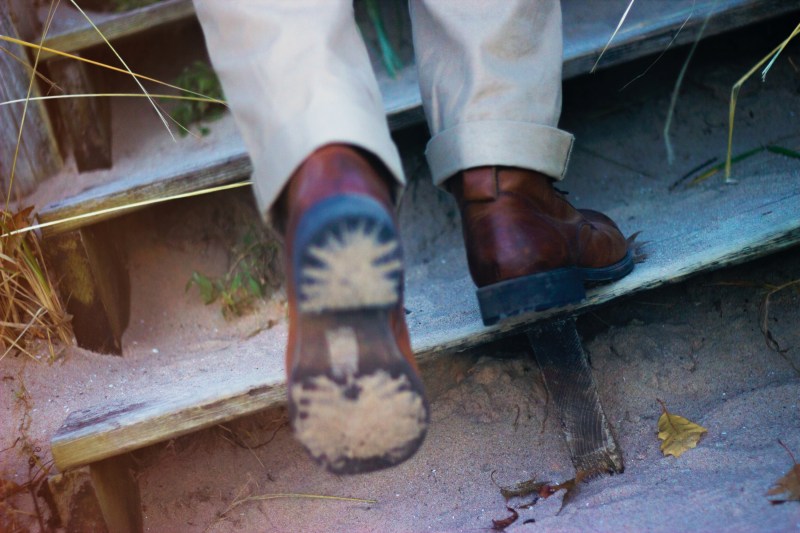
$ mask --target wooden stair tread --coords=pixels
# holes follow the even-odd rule
[[[681,280],[691,275],[749,260],[800,242],[800,219],[796,216],[800,201],[800,173],[795,171],[746,177],[736,186],[728,188],[722,197],[713,193],[701,193],[675,198],[666,203],[660,198],[647,205],[626,206],[611,213],[617,220],[627,220],[630,213],[649,213],[648,218],[639,219],[636,228],[646,234],[648,258],[627,277],[617,283],[592,290],[587,300],[568,309],[575,312],[619,297]],[[86,411],[74,412],[52,440],[52,451],[57,466],[62,470],[79,466],[284,403],[285,399],[284,371],[282,365],[285,328],[279,327],[265,333],[269,341],[259,340],[260,349],[256,355],[247,355],[254,350],[246,346],[226,349],[220,356],[227,360],[245,358],[270,363],[256,372],[230,372],[225,366],[201,377],[202,384],[182,379],[179,385],[166,381],[170,394],[152,398],[136,398]],[[474,288],[463,265],[461,275],[451,277],[432,274],[429,266],[413,265],[409,268],[406,306],[414,350],[423,366],[446,351],[462,350],[519,330],[523,325],[556,314],[551,312],[489,328],[482,326],[474,295]],[[435,278],[436,283],[423,282]]]
[[[163,0],[151,5],[119,13],[109,12],[102,13],[86,11],[91,20],[110,42],[121,38],[135,35],[144,31],[183,20],[190,20],[196,17],[192,0]],[[104,40],[82,15],[67,2],[62,2],[63,6],[58,9],[43,46],[64,52],[74,53],[93,46],[103,44]],[[39,8],[40,19],[46,19],[48,6]],[[52,58],[52,53],[43,50],[40,59]]]
[[[41,221],[46,222],[135,202],[188,192],[247,178],[252,168],[239,135],[225,124],[221,122],[212,124],[212,135],[198,143],[191,139],[182,139],[174,144],[159,122],[154,118],[150,128],[134,138],[149,138],[147,143],[121,148],[123,157],[115,156],[114,166],[109,170],[90,174],[90,188],[62,199],[49,198],[45,191],[39,199]],[[697,2],[692,12],[693,0],[670,2],[637,0],[625,23],[605,53],[601,67],[628,61],[664,49],[691,12],[692,16],[675,41],[676,45],[691,41],[714,4],[711,0]],[[563,0],[564,34],[564,77],[568,78],[588,73],[591,69],[625,9],[629,0],[616,0],[595,4],[591,10],[580,0]],[[409,64],[393,80],[378,66],[376,70],[390,126],[395,129],[424,120],[414,64]],[[156,22],[160,24],[193,16],[191,0],[167,0],[161,3],[120,14],[99,15],[98,26],[111,37],[130,35]],[[796,8],[792,3],[778,0],[720,0],[705,34],[710,35],[785,13]],[[64,50],[76,50],[89,45],[89,33],[97,34],[73,15],[52,29],[46,44]],[[118,212],[42,229],[45,237],[118,216]],[[135,161],[156,160],[157,166],[137,166]],[[214,135],[216,129],[234,133],[227,135]],[[114,101],[114,114],[121,105]],[[68,180],[73,178],[61,175],[57,179]],[[120,136],[114,135],[116,144]]]

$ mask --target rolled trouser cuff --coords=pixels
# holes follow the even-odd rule
[[[440,186],[449,178],[463,170],[480,166],[511,166],[538,171],[557,180],[563,179],[569,161],[574,139],[573,135],[560,129],[544,125],[511,121],[480,121],[463,123],[443,131],[433,137],[427,145],[426,154],[434,183]]]

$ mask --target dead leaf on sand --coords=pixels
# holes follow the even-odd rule
[[[506,509],[513,514],[506,518],[498,520],[493,519],[492,522],[493,524],[492,529],[494,530],[501,531],[512,524],[518,519],[519,515],[516,510],[512,508],[507,506]]]
[[[585,482],[601,473],[601,470],[589,470],[587,471],[577,471],[575,477],[559,484],[554,485],[549,482],[541,482],[534,479],[524,481],[508,487],[501,487],[501,495],[507,500],[516,497],[522,497],[534,495],[534,499],[530,502],[518,507],[528,509],[537,503],[539,499],[545,499],[562,490],[565,490],[559,510],[556,514],[557,516],[563,510],[565,506],[573,501],[579,492],[580,485]]]
[[[709,430],[699,425],[694,423],[683,417],[668,412],[663,401],[658,400],[662,407],[663,412],[658,421],[658,438],[663,441],[660,448],[664,456],[671,455],[679,457],[690,448],[695,448],[700,439]]]
[[[550,488],[553,484],[549,481],[538,481],[535,479],[530,479],[532,480],[523,481],[507,487],[500,487],[501,494],[507,501],[512,498],[517,497],[524,497],[533,494],[535,494],[540,497],[546,497],[552,494],[552,492],[548,492],[546,496],[542,496],[541,492],[544,487]]]
[[[788,501],[800,501],[800,466],[795,459],[793,454],[783,442],[779,440],[779,444],[784,447],[789,454],[794,464],[785,475],[776,481],[773,487],[767,492],[767,496],[773,496],[782,495],[782,499],[770,499],[769,501],[774,505],[782,504]]]

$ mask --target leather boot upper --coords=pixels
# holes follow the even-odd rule
[[[296,291],[289,270],[295,230],[299,221],[307,210],[326,198],[341,194],[357,194],[369,196],[381,203],[394,218],[394,206],[391,179],[381,165],[369,154],[350,145],[328,145],[313,152],[294,173],[274,209],[274,218],[282,223],[286,250],[287,293],[289,308],[289,333],[286,368],[291,369],[292,348],[296,342],[298,313]],[[397,306],[390,311],[388,318],[398,348],[416,371],[418,367],[412,350],[404,312],[401,284],[401,297]],[[352,261],[358,261],[362,258],[354,257]]]
[[[471,275],[477,286],[481,287],[510,279],[565,267],[599,268],[609,266],[623,259],[627,251],[627,242],[615,223],[608,217],[596,211],[575,209],[553,186],[551,178],[534,171],[510,167],[479,167],[463,171],[448,181],[446,185],[458,202]]]

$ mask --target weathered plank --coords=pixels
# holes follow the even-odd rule
[[[59,113],[63,130],[68,135],[78,169],[80,172],[112,167],[112,147],[110,103],[108,98],[71,98],[58,100]],[[47,65],[52,78],[66,94],[90,94],[103,92],[91,78],[85,64],[77,61],[65,59],[54,59]]]
[[[134,139],[149,138],[148,143],[126,148],[126,160],[114,162],[114,170],[96,176],[100,187],[45,206],[41,212],[41,221],[50,221],[139,201],[188,192],[246,178],[252,169],[243,144],[234,129],[215,124],[201,151],[192,149],[190,141],[184,140],[174,143],[160,125],[155,122],[149,131],[127,136]],[[692,12],[692,0],[665,2],[655,0],[637,0],[624,26],[606,51],[601,67],[612,65],[664,49],[691,12],[691,17],[676,39],[676,43],[688,42],[693,38],[714,3],[710,0],[698,2]],[[628,0],[617,0],[600,3],[601,9],[588,9],[584,1],[563,1],[565,37],[564,50],[564,77],[568,78],[589,72],[625,9]],[[424,120],[414,63],[406,65],[393,80],[378,64],[374,64],[383,96],[384,106],[391,128],[398,129]],[[719,0],[705,35],[717,33],[795,10],[798,6],[779,0]],[[178,20],[191,10],[191,3],[183,0],[168,0],[159,4],[124,14],[102,15],[127,28],[137,27],[134,23],[120,21],[135,17],[139,27],[153,21],[162,10],[171,14],[165,20]],[[77,221],[43,230],[45,234],[53,234],[114,217],[119,213],[108,213],[95,218]],[[132,163],[132,159],[153,158],[153,146],[159,146],[159,167],[145,169]],[[69,41],[81,25],[76,21],[72,26],[54,29],[51,38]],[[213,135],[215,129],[222,129],[227,134]]]
[[[139,533],[143,531],[143,521],[140,495],[137,482],[134,475],[133,464],[130,458],[126,453],[112,458],[93,463],[90,467],[92,482],[108,531],[116,533]]]
[[[544,312],[510,324],[488,328],[483,326],[474,297],[474,289],[465,271],[463,277],[434,284],[409,284],[406,304],[414,349],[421,363],[427,364],[448,351],[462,350],[526,328],[532,322],[567,312],[573,313],[619,297],[681,280],[691,275],[758,257],[800,242],[800,185],[795,175],[766,186],[783,188],[759,199],[750,191],[722,208],[699,210],[703,215],[697,222],[676,230],[686,218],[681,205],[674,205],[673,210],[651,218],[642,228],[651,239],[648,248],[650,256],[622,281],[592,290],[587,300],[566,310]],[[51,443],[55,464],[62,470],[82,465],[285,403],[284,371],[279,369],[268,375],[249,373],[212,382],[207,381],[177,396],[166,395],[109,405],[72,413]],[[278,351],[263,356],[279,361],[283,355]]]
[[[462,349],[519,331],[530,321],[572,314],[619,298],[680,281],[699,273],[741,263],[800,244],[800,172],[782,179],[781,189],[771,192],[744,186],[736,190],[728,205],[706,205],[707,198],[698,195],[669,206],[672,212],[659,212],[656,205],[650,206],[654,215],[625,232],[642,231],[646,239],[647,260],[637,266],[631,274],[615,283],[588,291],[586,300],[568,307],[510,319],[499,325],[488,327],[483,326],[469,276],[440,285],[428,284],[422,291],[412,285],[407,292],[406,307],[412,311],[408,318],[415,352],[425,354]],[[625,209],[611,213],[616,220],[626,220]],[[442,301],[447,302],[446,309],[441,306]],[[744,198],[749,192],[753,198]]]
[[[165,0],[158,3],[121,13],[107,13],[87,12],[92,21],[107,39],[112,41],[183,20],[190,20],[195,17],[192,0]],[[63,2],[56,12],[51,28],[43,44],[48,48],[66,52],[75,52],[103,43],[103,39],[78,11],[71,7],[68,2]],[[52,57],[52,53],[43,51],[42,59]],[[40,9],[40,17],[46,14],[46,6]]]
[[[72,413],[51,441],[51,449],[58,468],[64,470],[85,465],[123,453],[231,420],[247,414],[251,414],[268,407],[279,405],[285,401],[285,385],[279,381],[263,382],[264,377],[253,372],[230,379],[216,380],[216,387],[203,387],[178,395],[168,394],[131,403],[124,402],[98,406],[94,409]]]
[[[590,476],[603,473],[622,473],[624,469],[623,456],[601,404],[595,381],[576,329],[574,318],[560,320],[546,320],[529,329],[527,334],[549,395],[558,412],[565,438],[575,471]]]
[[[633,5],[623,25],[603,55],[597,68],[604,68],[663,51],[670,45],[675,46],[693,42],[698,36],[705,19],[710,15],[703,38],[785,14],[799,9],[797,3],[780,0],[675,0],[671,1],[655,0],[636,0]],[[628,5],[629,0],[615,0],[589,4],[584,1],[562,0],[564,26],[564,58],[563,77],[567,79],[590,72]]]
[[[42,246],[49,268],[59,276],[58,290],[68,312],[72,317],[72,328],[78,343],[81,347],[102,353],[121,355],[121,339],[128,322],[130,294],[129,280],[118,250],[105,225],[100,224],[82,228],[46,239]]]
[[[28,194],[41,181],[59,170],[62,165],[62,159],[50,120],[44,105],[40,102],[30,102],[26,112],[22,106],[5,106],[0,109],[0,184],[2,184],[2,199],[9,190],[9,182],[17,146],[19,128],[25,112],[25,121],[19,145],[19,151],[16,161],[12,196]],[[0,51],[0,101],[12,100],[24,97],[28,92],[32,68],[25,50],[3,43],[3,48],[10,52]],[[18,12],[12,18],[11,5],[3,1],[0,5],[0,34],[17,37],[17,30],[12,22],[13,18],[24,17],[23,13]],[[34,84],[32,96],[39,96],[38,86]]]

